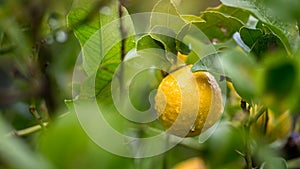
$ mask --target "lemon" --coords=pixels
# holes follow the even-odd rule
[[[191,73],[191,64],[171,73],[163,79],[159,86],[155,99],[155,108],[161,122],[168,132],[181,137],[190,137],[198,135],[212,126],[220,117],[223,110],[221,89],[213,76],[208,72],[199,72]]]
[[[178,60],[179,58],[182,62],[186,62],[188,56],[179,52],[177,54]]]
[[[175,169],[207,169],[207,167],[205,165],[204,161],[200,158],[194,157],[179,163],[172,168]]]
[[[274,112],[272,110],[268,109],[268,111],[263,113],[253,125],[251,126],[250,131],[254,136],[261,139],[261,138],[270,143],[283,138],[287,137],[291,130],[292,124],[292,120],[290,116],[289,111],[282,112],[279,116],[275,116]],[[250,115],[254,113],[253,111],[256,111],[252,109],[257,109],[257,106],[253,106],[255,107],[250,110]]]

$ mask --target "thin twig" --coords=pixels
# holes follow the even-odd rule
[[[37,125],[24,129],[18,130],[14,130],[7,134],[6,137],[15,136],[24,136],[38,131],[43,128],[40,126],[42,125]],[[47,126],[48,124],[46,121],[43,125],[43,126]]]
[[[125,48],[126,37],[127,33],[124,27],[123,18],[122,18],[124,13],[122,5],[122,0],[119,0],[118,13],[119,11],[119,22],[120,26],[119,24],[120,27],[119,28],[121,36],[121,61],[123,61],[125,57],[126,53]]]
[[[118,13],[119,11],[119,27],[121,38],[121,56],[120,73],[119,77],[120,89],[120,101],[123,101],[125,96],[124,76],[125,74],[124,62],[123,62],[125,58],[126,53],[125,48],[125,42],[126,32],[123,24],[123,17],[122,0],[119,0]],[[125,105],[121,104],[124,106],[127,106]]]
[[[41,128],[45,129],[44,123],[42,118],[36,109],[35,103],[34,102],[30,105],[29,110],[30,112],[34,117],[37,121],[41,127]]]

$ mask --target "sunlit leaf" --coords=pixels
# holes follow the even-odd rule
[[[152,10],[150,27],[151,29],[155,27],[156,26],[162,26],[168,28],[172,30],[176,33],[178,33],[180,30],[185,24],[185,23],[181,18],[175,6],[172,1],[173,0],[159,0]]]
[[[224,4],[222,4],[217,7],[213,8],[209,8],[206,10],[211,11],[216,11],[221,13],[227,16],[230,16],[235,18],[239,20],[243,23],[246,24],[248,21],[250,14],[251,13],[241,8],[237,8],[223,5]]]
[[[204,22],[204,21],[201,17],[193,15],[181,15],[182,19],[183,19],[187,22],[189,23],[192,22]]]
[[[111,3],[106,6],[101,6],[99,14],[98,11],[93,17],[89,18],[84,18],[89,15],[89,10],[94,8],[91,2],[85,3],[82,1],[78,0],[74,2],[73,7],[68,16],[68,22],[70,26],[74,29],[74,32],[81,44],[82,49],[83,61],[83,67],[86,72],[88,76],[92,76],[96,75],[100,81],[96,86],[96,93],[101,90],[108,84],[112,77],[112,74],[121,61],[121,39],[122,41],[120,26],[119,14],[118,1],[111,1]],[[124,30],[122,31],[126,32],[129,37],[125,40],[125,53],[134,47],[134,29],[133,24],[125,8],[122,8],[124,17],[122,20]],[[88,19],[87,23],[77,24],[82,22],[82,19]]]

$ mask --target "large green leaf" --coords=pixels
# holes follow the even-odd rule
[[[238,94],[249,103],[257,96],[258,90],[256,85],[257,83],[256,76],[258,67],[253,57],[248,55],[240,50],[233,49],[231,50],[226,50],[220,53],[212,54],[202,58],[193,66],[192,71],[207,71],[228,77],[231,79],[234,86]]]
[[[100,11],[96,9],[96,13],[91,16],[90,12],[95,12],[94,7],[96,3],[95,1],[91,2],[76,0],[68,16],[68,25],[72,28],[82,47],[82,53],[83,67],[90,79],[96,77],[96,93],[99,93],[110,81],[117,66],[120,64],[122,52],[121,45],[122,35],[121,37],[120,23],[122,20],[123,32],[126,32],[127,36],[125,40],[125,53],[134,47],[134,27],[132,21],[125,8],[122,8],[123,18],[119,20],[119,2],[114,0],[106,6],[101,6]],[[88,81],[87,84],[94,83],[93,79]],[[88,16],[90,18],[84,18]]]
[[[299,40],[299,35],[297,26],[296,22],[292,22],[284,20],[283,18],[279,18],[278,15],[273,15],[275,11],[273,11],[265,5],[264,4],[262,0],[258,0],[254,1],[250,0],[241,0],[237,1],[233,0],[221,0],[222,3],[229,6],[246,9],[246,10],[250,11],[260,20],[270,27],[273,32],[274,33],[279,37],[284,44],[286,49],[289,53],[293,53],[297,49]]]
[[[180,30],[185,24],[184,20],[182,20],[175,6],[171,0],[160,0],[154,7],[152,11],[151,18],[150,28],[152,29],[153,28],[156,26],[163,26],[173,30],[177,34]]]
[[[295,97],[297,92],[298,85],[297,85],[299,77],[299,73],[297,61],[293,58],[289,58],[279,53],[272,53],[266,56],[263,61],[263,65],[264,69],[262,70],[260,75],[258,79],[259,81],[259,95],[263,98],[264,104],[272,109],[275,113],[280,112],[284,112],[285,110],[290,109],[294,106],[296,98]]]
[[[241,8],[236,8],[228,6],[226,6],[222,4],[217,7],[213,8],[208,8],[207,11],[216,11],[221,13],[227,16],[231,16],[235,18],[240,20],[242,23],[246,24],[248,22],[250,14],[251,13]]]
[[[232,36],[236,31],[237,33],[242,26],[243,26],[241,22],[235,18],[230,16],[226,16],[223,14],[219,12],[215,11],[207,11],[203,13],[202,12],[201,18],[206,21],[204,22],[198,22],[194,23],[198,28],[202,30],[207,37],[213,42],[217,43],[226,41],[232,38]]]

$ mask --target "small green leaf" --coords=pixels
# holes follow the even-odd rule
[[[251,51],[258,59],[259,60],[261,60],[264,55],[270,52],[278,52],[282,54],[283,56],[287,56],[288,55],[285,51],[284,49],[284,45],[283,45],[281,40],[275,35],[271,33],[270,34],[266,34],[258,38],[256,42],[253,45]]]
[[[209,54],[215,53],[216,51],[214,47],[210,42],[210,41],[201,29],[200,29],[192,23],[187,23],[181,30],[177,35],[176,40],[176,46],[177,50],[184,54],[188,54],[187,62],[189,63],[193,63],[197,61],[200,58]]]
[[[206,21],[204,22],[200,22],[194,23],[198,28],[202,30],[204,34],[208,37],[210,41],[217,43],[224,42],[232,38],[232,36],[236,31],[237,33],[242,26],[243,26],[241,22],[233,17],[229,16],[225,16],[225,15],[219,12],[215,11],[207,11],[203,13],[202,13],[201,17]]]
[[[288,169],[288,166],[286,160],[280,157],[272,157],[274,158],[269,158],[268,161],[264,162],[261,166],[260,169]]]
[[[246,27],[242,27],[240,30],[240,34],[241,38],[246,45],[250,48],[252,48],[252,47],[257,40],[263,35],[263,32],[259,29],[250,29]]]
[[[155,40],[148,34],[143,36],[137,41],[137,51],[145,49],[149,49],[153,48],[164,49],[164,45],[160,42],[156,40]]]
[[[165,50],[166,50],[173,53],[173,54],[177,55],[176,45],[176,41],[175,40],[176,36],[175,32],[168,28],[169,27],[159,26],[155,26],[151,31],[150,36],[157,41],[158,41],[164,45]]]
[[[217,7],[213,8],[208,8],[207,11],[216,11],[221,13],[227,16],[230,16],[235,18],[241,21],[245,25],[248,21],[250,14],[251,13],[241,8],[237,8],[228,6],[222,4]]]
[[[193,15],[181,15],[181,18],[188,23],[197,22],[204,22],[204,21],[201,17]]]
[[[156,26],[162,26],[168,28],[172,30],[176,33],[178,33],[185,24],[184,20],[182,20],[177,10],[175,5],[173,4],[172,0],[161,0],[157,2],[152,11],[150,23],[150,27],[151,29],[155,27]]]

